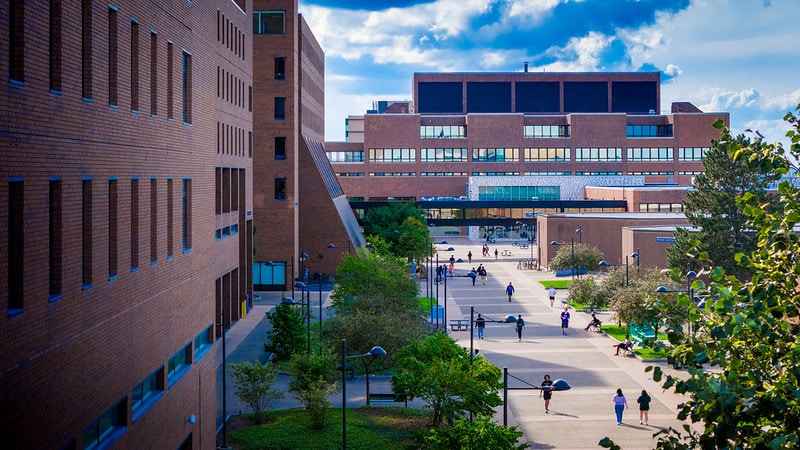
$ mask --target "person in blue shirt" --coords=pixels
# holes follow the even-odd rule
[[[508,297],[508,301],[510,302],[512,301],[512,297],[515,291],[515,289],[511,281],[506,288],[506,293]]]
[[[521,342],[522,332],[525,326],[525,322],[521,316],[521,314],[519,314],[517,319],[516,322],[516,329],[518,336],[519,342]]]
[[[567,335],[566,331],[568,328],[569,323],[570,315],[569,311],[567,307],[565,307],[563,313],[562,311],[560,315],[561,321],[562,335]]]

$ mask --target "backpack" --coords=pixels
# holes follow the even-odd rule
[[[517,321],[517,327],[519,328],[523,328],[525,325],[525,323],[523,319],[522,318],[518,318]]]

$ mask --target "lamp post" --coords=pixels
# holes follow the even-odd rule
[[[320,271],[318,274],[319,298],[319,318],[318,341],[318,353],[321,357],[322,353],[321,342],[322,327],[323,319],[322,314],[323,314],[322,310],[323,306],[322,291],[322,279],[323,275]]]
[[[299,257],[298,258],[299,262],[301,263],[301,267],[300,276],[303,279],[300,281],[304,282],[306,281],[305,276],[306,278],[305,271],[305,261],[309,258],[308,254],[303,251]]]
[[[347,397],[346,392],[346,363],[348,359],[363,358],[371,358],[369,363],[365,363],[365,378],[366,400],[368,406],[369,404],[369,366],[376,357],[381,357],[387,354],[385,350],[379,346],[373,346],[368,353],[357,355],[347,356],[347,348],[346,339],[342,339],[342,449],[346,450],[347,447],[346,440],[347,431],[346,426],[346,401]]]
[[[576,272],[575,260],[574,243],[574,237],[572,237],[570,243],[571,247],[572,267],[572,280],[576,279],[575,278]],[[566,243],[562,243],[557,241],[551,241],[550,245],[555,246],[563,245]]]
[[[599,266],[604,267],[619,267],[622,265],[612,264],[608,263],[606,260],[602,260],[599,262]],[[625,275],[625,287],[629,286],[628,260],[626,255],[626,261],[625,266],[626,270]]]
[[[297,288],[301,289],[301,299],[305,299],[305,302],[297,302],[291,298],[284,298],[283,301],[284,304],[306,306],[306,314],[307,336],[307,355],[310,355],[310,298],[308,299],[305,298],[305,289],[306,285],[302,281],[298,281],[295,285]]]
[[[635,252],[630,255],[633,259],[634,257],[636,261],[637,271],[637,276],[640,275],[640,250],[638,247]]]
[[[582,226],[579,226],[575,231],[579,236],[579,243],[582,243]]]
[[[347,250],[349,256],[351,253],[351,241],[348,237],[347,242]],[[333,243],[329,243],[327,247],[331,249],[332,249],[341,248],[339,247]]]

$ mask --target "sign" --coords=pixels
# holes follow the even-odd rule
[[[675,238],[673,237],[656,237],[656,242],[675,242]]]

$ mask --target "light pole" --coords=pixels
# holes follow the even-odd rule
[[[323,320],[322,313],[323,302],[322,295],[322,279],[323,275],[320,271],[318,274],[319,298],[319,318],[318,341],[318,353],[321,357],[322,353],[321,344],[322,324]]]
[[[351,241],[348,237],[347,242],[347,249],[348,255],[351,255]],[[334,249],[341,248],[339,247],[333,243],[329,243],[327,247],[331,249]]]
[[[635,252],[630,255],[633,259],[634,257],[636,261],[637,271],[637,276],[641,275],[640,274],[640,250],[638,247]]]
[[[299,257],[298,258],[298,259],[301,264],[301,269],[300,273],[301,281],[304,282],[306,281],[305,268],[305,261],[309,258],[308,254],[303,251]]]
[[[611,264],[604,260],[599,261],[599,266],[604,267],[619,267],[622,265],[612,264]],[[629,281],[628,264],[627,255],[626,257],[626,262],[625,266],[626,270],[625,275],[625,282],[626,280],[625,287],[629,286]]]
[[[572,267],[572,280],[574,280],[576,275],[575,257],[574,246],[574,237],[572,237],[570,243],[571,247]],[[557,246],[565,244],[557,241],[551,241],[550,245],[555,246]]]
[[[302,281],[298,281],[295,285],[297,288],[301,289],[301,299],[305,299],[305,302],[297,302],[291,298],[284,298],[283,301],[284,304],[306,306],[306,314],[307,336],[307,355],[310,355],[310,294],[308,299],[305,298],[305,289],[306,285]]]
[[[357,355],[347,356],[347,348],[346,339],[342,339],[342,449],[346,450],[347,447],[346,440],[347,431],[346,426],[346,401],[347,397],[346,392],[346,363],[348,359],[362,358],[371,357],[370,363],[365,363],[365,377],[366,399],[367,405],[369,405],[369,366],[376,357],[381,357],[387,354],[385,350],[379,346],[373,346],[368,353]]]
[[[582,226],[579,226],[575,231],[579,236],[579,243],[582,243]]]
[[[221,308],[220,321],[219,325],[221,330],[222,350],[222,394],[223,392],[222,403],[223,429],[222,428],[223,444],[222,448],[228,448],[227,441],[227,419],[226,415],[227,409],[226,368],[226,354],[225,309]]]

